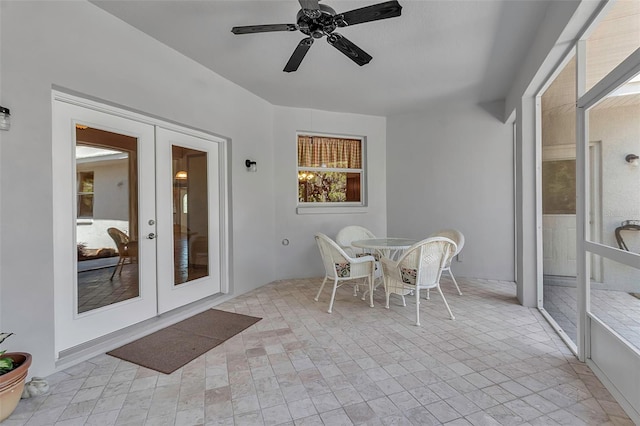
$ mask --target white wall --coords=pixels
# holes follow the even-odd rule
[[[386,205],[385,186],[386,118],[380,117],[281,107],[275,107],[273,165],[274,163],[274,194],[276,210],[275,235],[275,259],[277,263],[277,277],[282,278],[324,276],[324,270],[314,238],[315,232],[321,232],[333,237],[344,226],[356,224],[369,228],[375,235],[386,236]],[[359,136],[366,136],[368,204],[365,213],[329,214],[297,214],[297,152],[296,131]],[[288,246],[282,245],[281,241],[286,238],[290,242]]]
[[[422,112],[388,118],[387,169],[388,233],[393,236],[421,239],[442,228],[458,228],[465,236],[466,241],[462,254],[462,262],[454,262],[452,268],[457,276],[497,279],[514,281],[514,202],[513,165],[513,126],[498,121],[476,104],[440,104]]]
[[[31,352],[35,359],[30,374],[45,375],[54,370],[53,246],[52,215],[51,86],[64,88],[148,114],[230,138],[230,195],[233,203],[232,222],[233,289],[238,295],[275,279],[274,223],[273,148],[273,106],[213,73],[87,2],[1,2],[0,18],[2,105],[12,110],[12,126],[10,132],[3,132],[0,150],[1,251],[0,276],[0,322],[5,330],[16,333],[3,348]],[[246,173],[243,160],[250,157],[259,161],[259,173]]]

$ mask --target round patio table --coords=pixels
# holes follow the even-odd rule
[[[352,246],[369,250],[375,250],[380,256],[389,258],[396,261],[400,254],[417,242],[416,240],[401,238],[375,238],[373,239],[368,239],[358,240],[351,242]],[[372,286],[374,291],[383,280],[381,280]],[[362,300],[365,300],[366,295],[370,290],[366,290],[362,296]]]
[[[415,240],[402,238],[375,238],[373,239],[366,239],[353,241],[351,245],[355,247],[377,251],[382,256],[397,260],[398,255],[409,248],[418,241]]]

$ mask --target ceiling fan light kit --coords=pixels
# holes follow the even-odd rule
[[[308,36],[300,41],[286,65],[283,71],[288,72],[296,71],[315,40],[326,36],[327,42],[360,66],[367,64],[372,60],[371,56],[341,34],[334,31],[339,27],[345,27],[368,22],[400,16],[402,8],[397,0],[389,1],[337,14],[334,9],[324,4],[319,4],[319,0],[299,0],[302,9],[297,13],[296,24],[273,24],[238,26],[232,28],[233,34],[249,34],[280,31],[299,31]]]

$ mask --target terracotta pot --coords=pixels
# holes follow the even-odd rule
[[[20,400],[24,387],[29,367],[32,361],[31,355],[27,353],[17,352],[5,353],[4,356],[12,358],[15,363],[21,364],[11,371],[0,376],[0,423],[11,415]]]

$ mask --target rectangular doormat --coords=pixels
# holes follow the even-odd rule
[[[259,321],[260,318],[213,309],[210,309],[201,313],[111,351],[107,354],[166,374],[171,373]]]

